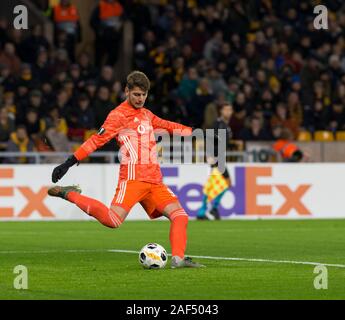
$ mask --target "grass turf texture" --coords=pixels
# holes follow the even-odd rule
[[[158,242],[170,251],[168,238],[169,230],[169,222],[161,221],[127,221],[117,230],[108,229],[94,222],[0,222],[0,299],[345,299],[345,268],[328,267],[328,290],[315,290],[313,283],[316,276],[313,265],[303,265],[260,262],[195,259],[205,264],[208,268],[198,269],[170,269],[170,258],[167,268],[159,270],[145,270],[139,265],[137,254],[107,252],[108,249],[140,250],[147,242]],[[345,264],[344,250],[345,236],[345,220],[270,221],[259,220],[255,221],[190,221],[189,226],[188,254],[227,257],[260,258],[278,260],[309,261],[337,264]],[[29,278],[29,290],[15,290],[12,283],[17,275],[12,272],[16,265],[24,265],[28,268]]]

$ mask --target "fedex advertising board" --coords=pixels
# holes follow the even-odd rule
[[[227,166],[231,177],[232,185],[222,199],[219,209],[222,218],[321,218],[345,218],[343,181],[345,181],[345,164],[231,164]],[[73,204],[63,200],[47,196],[47,189],[52,185],[51,180],[52,165],[0,165],[0,220],[81,220],[90,218]],[[203,194],[203,186],[207,179],[210,169],[206,164],[194,165],[168,165],[162,166],[164,181],[177,196],[190,217],[194,217],[201,205]],[[79,184],[82,189],[84,195],[94,198],[110,206],[115,192],[118,174],[118,165],[92,165],[82,164],[71,169],[61,181],[61,185]],[[147,219],[145,212],[140,205],[136,205],[131,211],[127,218],[128,220]]]

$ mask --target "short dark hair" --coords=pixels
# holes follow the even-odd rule
[[[31,108],[28,109],[26,113],[26,114],[34,112],[34,113],[38,114],[38,111],[35,109],[31,107]]]
[[[224,102],[218,105],[218,112],[221,113],[221,111],[222,111],[224,107],[229,106],[233,108],[233,104],[230,102]]]
[[[22,129],[26,131],[27,131],[27,129],[25,125],[24,124],[20,124],[17,126],[17,130]]]
[[[126,85],[129,90],[131,90],[135,88],[133,87],[138,87],[144,91],[147,92],[150,88],[150,82],[147,76],[143,72],[139,71],[132,71],[127,77],[127,83]]]

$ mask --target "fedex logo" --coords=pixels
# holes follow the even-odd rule
[[[54,217],[54,215],[43,202],[47,194],[48,187],[42,187],[35,193],[30,187],[24,186],[0,186],[0,199],[3,197],[14,197],[14,192],[16,189],[25,197],[27,202],[25,206],[23,207],[19,213],[15,215],[14,208],[12,207],[2,207],[0,204],[0,218],[9,218],[14,217],[25,218],[30,217],[32,213],[36,211],[43,217]],[[14,179],[14,170],[10,168],[0,168],[0,181],[3,179]]]
[[[272,167],[259,167],[236,167],[232,181],[232,186],[227,192],[233,193],[234,201],[232,208],[224,208],[220,204],[219,211],[222,216],[228,216],[232,214],[239,215],[244,215],[271,216],[269,215],[281,216],[288,215],[293,209],[298,214],[304,216],[308,216],[312,214],[303,202],[303,196],[307,193],[311,186],[310,184],[301,184],[294,188],[290,188],[290,186],[285,184],[259,184],[257,180],[261,177],[272,177]],[[186,209],[191,216],[195,216],[201,205],[203,196],[203,185],[196,183],[191,183],[178,188],[177,185],[169,185],[170,189],[178,196],[182,206]],[[284,200],[278,209],[274,210],[272,205],[260,205],[258,202],[258,196],[272,196],[274,190],[278,191]],[[179,177],[178,167],[170,167],[168,168],[162,168],[162,172],[165,177]],[[194,202],[200,204],[199,206],[190,207],[189,204]]]

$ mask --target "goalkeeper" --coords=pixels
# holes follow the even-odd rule
[[[75,204],[86,213],[96,219],[105,226],[112,228],[118,228],[123,223],[133,206],[139,202],[152,220],[163,215],[171,221],[170,232],[170,242],[172,251],[171,268],[188,267],[202,267],[202,265],[193,261],[185,255],[187,240],[187,232],[188,216],[176,196],[162,181],[162,175],[157,158],[156,145],[154,134],[156,130],[184,136],[191,135],[192,128],[176,123],[164,120],[156,116],[144,106],[150,86],[149,80],[145,74],[139,71],[134,71],[128,75],[125,91],[126,100],[110,112],[99,131],[84,142],[76,152],[63,163],[54,169],[52,175],[52,181],[55,183],[60,180],[73,165],[84,159],[90,154],[110,140],[115,138],[120,145],[121,159],[119,179],[116,192],[109,208],[97,200],[81,195],[81,190],[75,186],[54,186],[48,190],[48,195],[62,198]]]

